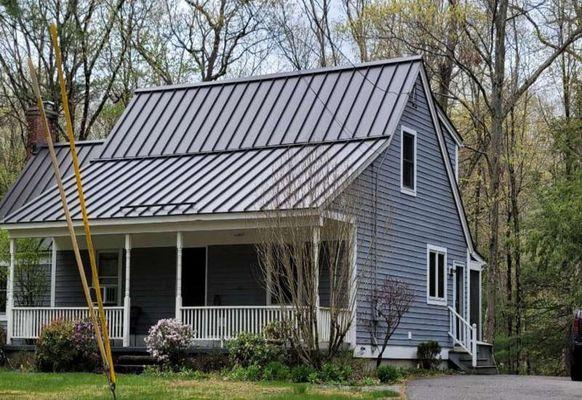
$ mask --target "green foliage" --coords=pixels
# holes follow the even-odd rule
[[[289,329],[289,324],[285,321],[271,321],[264,326],[263,331],[264,338],[268,341],[281,344],[287,343],[290,336]]]
[[[282,358],[282,352],[279,347],[269,343],[263,338],[257,335],[243,332],[233,339],[227,342],[227,347],[230,359],[233,364],[238,366],[247,367],[253,365],[258,366],[262,368],[272,361],[280,361]]]
[[[270,381],[287,381],[290,377],[290,369],[284,364],[278,361],[272,361],[265,366],[263,370],[263,380]]]
[[[353,371],[350,365],[343,365],[331,362],[328,362],[323,365],[319,374],[319,380],[323,382],[330,383],[349,383],[352,379],[352,375]]]
[[[389,383],[391,384],[396,382],[403,376],[399,368],[389,365],[382,365],[377,368],[376,372],[379,380],[383,383]]]
[[[304,364],[300,364],[293,367],[290,372],[291,380],[296,383],[305,383],[310,382],[310,377],[313,373],[317,375],[317,371],[312,367]]]
[[[240,366],[234,367],[229,374],[229,378],[233,380],[244,381],[260,381],[262,377],[262,373],[261,368],[257,365],[250,365],[246,367]]]
[[[439,355],[441,351],[440,345],[435,341],[428,341],[419,344],[417,348],[417,357],[420,362],[422,368],[427,369],[431,369],[436,367],[439,360]]]
[[[99,364],[99,358],[92,325],[87,322],[75,322],[60,320],[56,320],[44,327],[36,344],[36,357],[38,370],[50,372],[95,371]]]

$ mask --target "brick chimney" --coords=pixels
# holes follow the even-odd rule
[[[38,152],[39,148],[47,144],[44,131],[45,129],[40,111],[36,105],[35,105],[27,109],[25,113],[27,124],[27,141],[26,145],[27,155],[27,159]],[[44,106],[47,119],[53,142],[57,142],[58,113],[54,111],[53,103],[49,102],[45,102]]]

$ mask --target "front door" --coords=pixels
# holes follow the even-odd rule
[[[206,286],[206,248],[184,248],[182,251],[182,303],[184,307],[205,306]]]
[[[464,316],[465,311],[464,307],[466,294],[465,293],[465,269],[463,265],[455,263],[455,269],[454,306],[455,311],[460,315]],[[461,328],[460,324],[462,323],[457,319],[455,319],[457,325],[456,328],[457,338],[460,339]]]
[[[470,321],[471,325],[476,324],[477,327],[478,337],[480,337],[479,332],[481,331],[480,322],[480,313],[481,309],[480,304],[480,271],[471,269],[470,274],[470,294],[469,292],[470,300]]]

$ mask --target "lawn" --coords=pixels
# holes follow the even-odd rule
[[[398,393],[386,390],[373,391],[356,388],[352,389],[339,388],[302,384],[237,382],[225,380],[218,376],[199,379],[191,379],[183,377],[165,377],[138,375],[119,375],[118,380],[117,398],[121,400],[138,399],[142,400],[151,399],[226,399],[230,400],[243,399],[295,400],[304,399],[310,400],[337,399],[375,399],[399,397]],[[59,400],[80,399],[107,399],[111,398],[103,375],[83,373],[64,373],[58,374],[0,371],[0,399],[32,399],[36,400],[51,399]]]

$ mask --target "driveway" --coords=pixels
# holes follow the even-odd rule
[[[582,399],[582,382],[573,382],[567,377],[523,376],[505,375],[483,376],[459,375],[433,378],[425,378],[413,380],[408,383],[406,391],[408,400],[548,400],[567,400]]]

